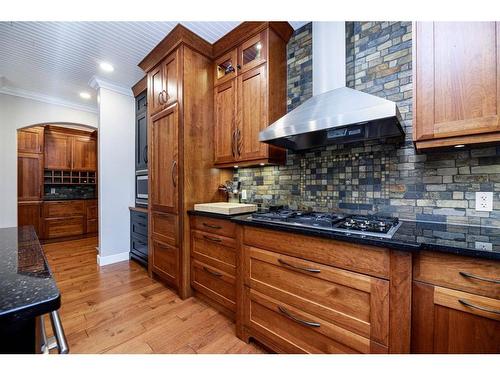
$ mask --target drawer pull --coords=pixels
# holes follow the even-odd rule
[[[214,229],[222,229],[222,227],[218,225],[209,224],[207,223],[203,223],[203,226]]]
[[[218,242],[218,243],[222,242],[222,240],[218,238],[205,235],[202,236],[207,240],[214,242]]]
[[[322,325],[319,323],[315,322],[311,322],[303,320],[294,316],[287,311],[284,307],[280,306],[278,306],[279,311],[288,318],[301,324],[306,326],[313,327],[319,327]]]
[[[498,279],[492,279],[468,273],[461,271],[459,271],[459,274],[464,277],[469,278],[475,279],[479,280],[493,283],[498,284],[500,284],[500,280]]]
[[[470,308],[476,309],[490,313],[497,314],[499,314],[500,316],[500,310],[497,310],[484,307],[476,305],[464,300],[460,299],[457,301],[459,302],[463,305]]]
[[[135,224],[142,227],[146,227],[146,225],[142,223],[139,222],[135,223]]]
[[[312,273],[318,273],[322,272],[318,269],[309,268],[305,267],[297,266],[290,264],[286,262],[281,259],[278,259],[278,262],[283,265],[291,268]]]
[[[211,270],[204,266],[203,269],[206,272],[212,275],[217,277],[221,277],[223,276],[222,274],[215,271]]]

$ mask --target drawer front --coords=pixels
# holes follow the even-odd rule
[[[86,232],[89,233],[97,233],[98,231],[98,220],[96,219],[88,219],[87,222]]]
[[[44,224],[45,238],[49,238],[49,239],[69,236],[82,235],[84,232],[84,224],[83,217],[69,217],[65,218],[50,218],[44,220]]]
[[[244,229],[243,242],[248,245],[300,258],[307,258],[308,260],[370,275],[385,278],[389,278],[390,269],[390,251],[386,249],[364,245],[294,234],[289,233],[246,226]]]
[[[98,208],[97,201],[95,200],[87,200],[86,203],[86,213],[87,219],[97,219],[98,215]]]
[[[255,291],[245,288],[249,299],[249,323],[250,329],[267,338],[277,345],[284,353],[354,353],[387,352],[387,348],[375,345],[372,351],[370,340],[300,310]]]
[[[158,274],[171,283],[178,286],[179,258],[179,249],[170,245],[153,240],[153,252],[153,271]]]
[[[413,270],[413,276],[414,280],[425,282],[435,285],[442,286],[454,289],[477,294],[493,298],[500,299],[500,262],[459,256],[448,254],[444,254],[428,252],[421,252],[415,258]]]
[[[179,216],[160,212],[152,212],[152,237],[160,241],[174,246],[178,246],[178,217]]]
[[[44,202],[43,206],[44,210],[44,217],[49,218],[67,217],[84,215],[85,211],[85,201],[57,201],[55,202]]]
[[[221,270],[193,259],[191,265],[191,281],[193,288],[214,300],[232,311],[236,311],[236,298],[235,277]]]
[[[288,304],[300,310],[318,317],[332,324],[339,326],[384,345],[388,345],[389,323],[389,281],[364,275],[264,250],[245,246],[243,250],[246,264],[245,285],[261,293]]]
[[[137,234],[143,236],[148,236],[148,230],[147,221],[145,221],[141,219],[137,220],[137,218],[132,215],[131,220],[131,234]]]
[[[192,227],[201,231],[217,234],[222,236],[235,238],[236,234],[236,224],[228,220],[209,218],[211,217],[192,216]]]
[[[235,276],[236,264],[236,241],[230,238],[208,233],[193,230],[191,231],[192,243],[191,253],[192,257],[204,263],[221,269],[225,272]]]
[[[139,236],[132,236],[131,239],[131,251],[133,252],[140,253],[143,257],[147,258],[148,256],[148,244],[146,239]]]

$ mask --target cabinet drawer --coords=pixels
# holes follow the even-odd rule
[[[89,233],[96,233],[98,230],[98,220],[96,219],[88,219],[87,222],[86,232]]]
[[[236,234],[236,224],[227,220],[210,218],[208,217],[194,216],[192,218],[193,228],[206,232],[218,234],[222,236],[235,238]]]
[[[245,284],[250,288],[324,320],[384,345],[388,345],[389,323],[389,306],[388,302],[389,284],[387,280],[380,279],[279,254],[251,247],[244,247],[244,254],[247,273],[245,277]]]
[[[191,265],[191,281],[193,288],[214,300],[232,311],[236,311],[236,302],[235,277],[216,268],[193,259]]]
[[[236,258],[236,252],[235,248],[236,244],[235,240],[230,238],[208,233],[197,231],[191,231],[192,239],[192,255],[195,259],[221,269],[225,272],[235,276]]]
[[[161,276],[174,285],[178,286],[179,253],[179,249],[170,245],[153,240],[153,271]]]
[[[43,206],[44,212],[44,217],[49,218],[67,217],[72,216],[77,216],[84,215],[85,211],[85,201],[55,201],[53,202],[44,202]]]
[[[90,201],[86,201],[86,213],[87,219],[97,219],[98,215],[98,208],[97,201],[93,200],[88,200]]]
[[[84,232],[84,222],[83,217],[67,217],[63,218],[49,218],[44,220],[44,226],[45,238],[49,238],[49,239],[69,236],[82,235]]]
[[[299,258],[307,258],[308,260],[362,273],[383,278],[389,278],[390,258],[390,251],[386,249],[365,245],[350,243],[339,241],[289,233],[246,226],[244,230],[243,242],[247,245],[269,250]]]
[[[153,238],[176,247],[178,244],[178,217],[179,216],[160,212],[152,212],[152,234]]]
[[[147,259],[148,257],[148,245],[147,240],[146,238],[142,238],[139,236],[132,236],[131,239],[131,251],[136,253],[140,253],[143,257]]]
[[[275,343],[283,351],[289,353],[367,353],[373,352],[382,353],[387,352],[387,348],[375,344],[372,350],[370,340],[281,302],[257,292],[246,288],[247,297],[249,298],[249,312],[250,328]]]
[[[145,222],[141,220],[137,220],[136,221],[134,217],[132,217],[131,226],[131,234],[137,234],[143,236],[148,236],[148,231],[147,222]]]
[[[457,256],[457,255],[435,253],[429,252],[421,252],[415,257],[413,269],[413,277],[415,280],[481,295],[498,299],[500,299],[500,262],[496,261]]]

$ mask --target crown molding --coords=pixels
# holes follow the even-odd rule
[[[88,106],[77,103],[56,97],[51,96],[31,91],[13,87],[6,86],[2,86],[2,83],[5,82],[4,77],[0,77],[0,94],[4,94],[14,96],[46,103],[65,107],[77,110],[89,112],[93,113],[97,113],[97,106]]]
[[[88,83],[90,87],[96,90],[103,88],[113,91],[120,94],[128,96],[133,97],[132,89],[130,87],[126,87],[105,79],[98,76],[93,76]]]

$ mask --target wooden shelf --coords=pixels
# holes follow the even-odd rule
[[[45,169],[43,178],[44,180],[44,185],[95,185],[97,180],[96,173],[95,171],[71,171],[55,170],[51,170]]]

